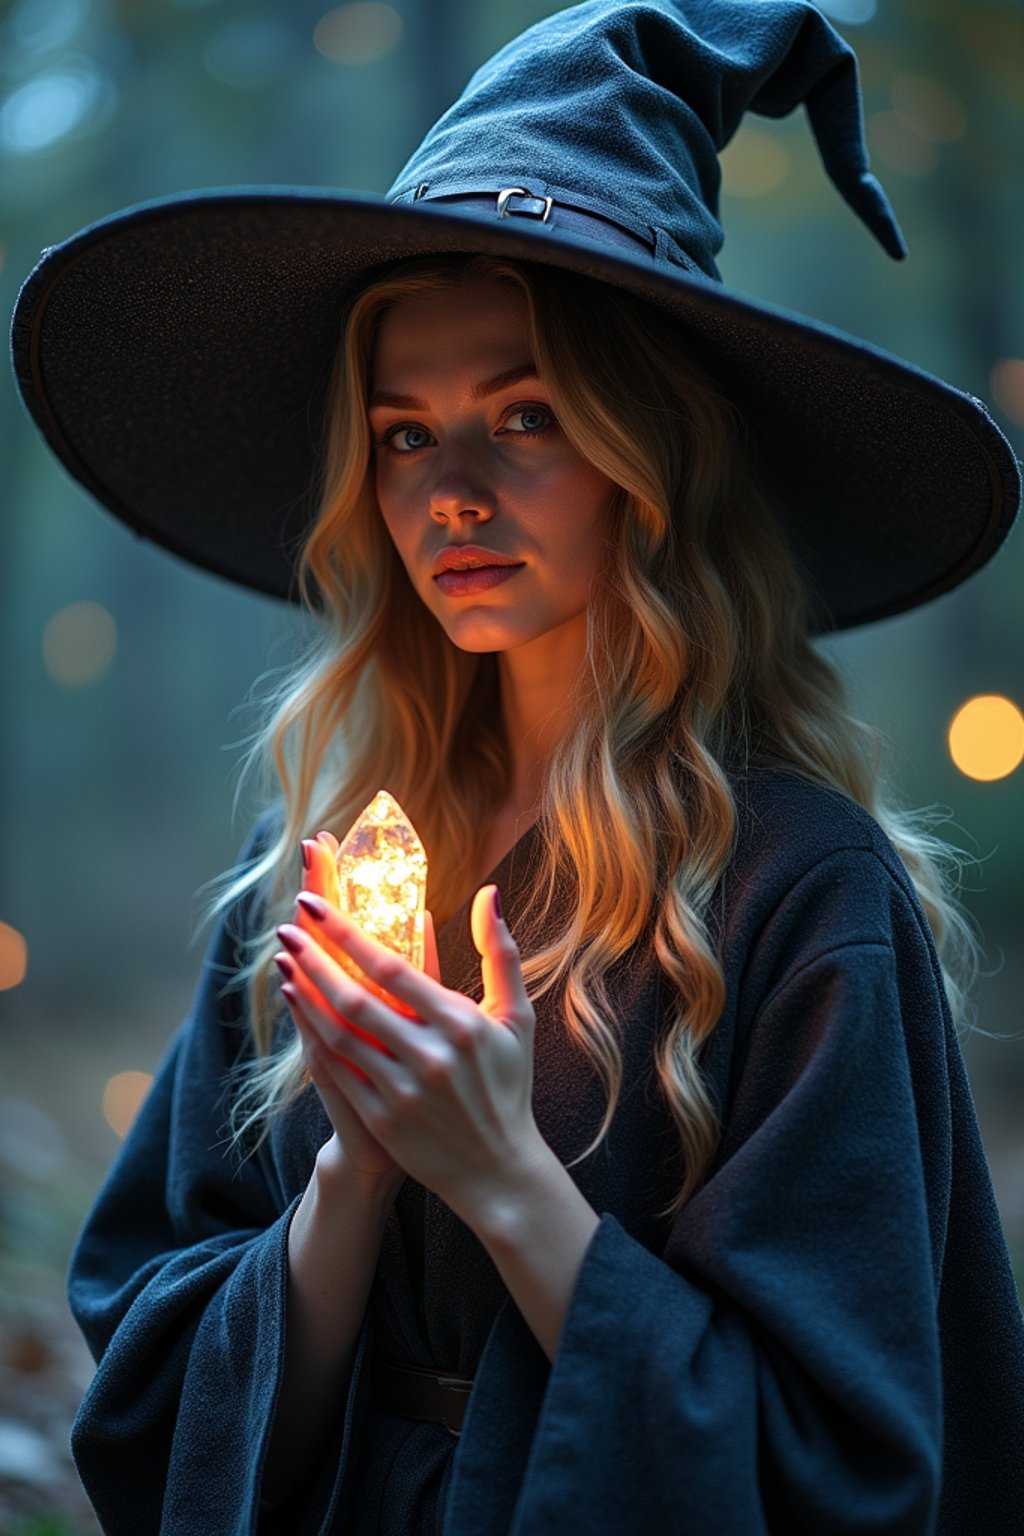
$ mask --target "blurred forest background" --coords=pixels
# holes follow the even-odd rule
[[[256,806],[234,801],[242,744],[255,725],[253,682],[287,663],[305,636],[303,617],[276,601],[234,588],[133,537],[64,475],[27,421],[7,371],[0,381],[0,624],[3,636],[0,838],[0,1536],[59,1536],[97,1530],[67,1457],[67,1428],[92,1366],[64,1307],[64,1272],[73,1238],[157,1062],[189,1006],[209,930],[198,931],[202,884],[234,862]],[[396,0],[396,4],[254,0],[15,0],[0,15],[0,306],[7,315],[40,249],[135,201],[206,186],[269,183],[337,186],[383,192],[425,130],[492,50],[558,7],[539,0]],[[750,117],[723,156],[724,279],[735,287],[871,340],[985,399],[1020,453],[1024,426],[1023,180],[1024,22],[1018,0],[835,0],[822,7],[857,49],[872,160],[909,240],[910,260],[893,265],[826,182],[802,111],[780,122]],[[962,1043],[1018,1282],[1024,1274],[1024,943],[1024,772],[1015,766],[1024,744],[1024,538],[1018,530],[994,562],[957,592],[913,614],[823,642],[847,678],[855,709],[887,735],[890,768],[906,802],[944,807],[943,834],[970,855],[963,895],[986,943],[976,1031]],[[988,694],[1007,700],[995,758],[975,762],[980,716],[962,715],[962,750],[948,732],[962,705]]]

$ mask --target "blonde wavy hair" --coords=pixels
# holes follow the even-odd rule
[[[204,922],[258,884],[265,893],[264,922],[232,984],[247,987],[252,1044],[233,1072],[230,1127],[237,1144],[259,1145],[278,1114],[307,1088],[299,1041],[282,1009],[271,955],[279,949],[274,926],[290,919],[301,879],[298,840],[326,827],[340,838],[379,788],[386,787],[407,811],[429,854],[429,907],[439,927],[458,907],[478,870],[490,819],[510,793],[510,756],[500,713],[496,655],[464,652],[453,644],[413,590],[376,505],[366,402],[374,342],[382,318],[393,304],[475,279],[509,284],[525,304],[533,355],[562,430],[577,450],[620,488],[611,507],[605,565],[588,609],[586,661],[573,686],[570,728],[550,760],[540,804],[541,866],[527,930],[516,933],[531,1000],[564,985],[564,1026],[600,1072],[608,1102],[599,1133],[572,1166],[600,1146],[614,1114],[622,1082],[622,1055],[604,976],[619,957],[650,934],[672,1003],[670,1024],[656,1049],[657,1074],[679,1135],[680,1182],[666,1215],[676,1214],[702,1181],[719,1143],[721,1124],[699,1068],[701,1050],[722,1014],[726,983],[706,925],[709,900],[734,850],[737,816],[727,770],[758,761],[850,796],[879,822],[908,868],[935,937],[955,1021],[966,1023],[968,987],[977,969],[977,939],[954,894],[961,856],[928,828],[936,813],[898,809],[880,774],[881,737],[847,712],[840,676],[809,639],[819,610],[745,461],[743,425],[735,410],[690,359],[668,317],[603,283],[545,266],[460,255],[395,264],[360,294],[347,316],[327,413],[319,510],[297,562],[298,593],[318,623],[309,649],[271,691],[242,773],[259,764],[280,785],[285,815],[277,837],[242,875],[228,870]],[[558,930],[545,933],[549,909],[563,880],[573,895]]]

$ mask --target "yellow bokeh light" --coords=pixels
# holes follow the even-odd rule
[[[889,168],[907,177],[922,177],[932,173],[938,162],[938,153],[932,138],[926,136],[916,123],[899,112],[886,110],[874,113],[868,120],[867,129],[872,155]]]
[[[95,602],[82,601],[66,605],[51,617],[43,630],[42,647],[45,668],[54,681],[67,688],[81,688],[94,682],[108,670],[115,655],[117,638],[115,621],[107,609]]]
[[[966,701],[955,714],[949,727],[948,742],[951,758],[958,769],[968,777],[981,781],[994,781],[1005,777],[1014,772],[1024,759],[1024,715],[1015,703],[1001,695],[978,695]]]
[[[993,397],[1000,409],[1017,425],[1024,426],[1024,359],[1014,358],[1005,358],[996,362],[990,372],[990,386]]]
[[[789,156],[783,144],[769,133],[755,128],[746,128],[723,152],[720,158],[722,173],[722,189],[725,194],[741,198],[755,198],[771,192],[781,184],[789,173],[790,163]]]
[[[106,1084],[103,1095],[103,1114],[108,1123],[121,1140],[125,1137],[153,1081],[151,1074],[138,1071],[124,1071],[111,1077]]]
[[[314,46],[320,54],[335,63],[354,65],[371,63],[385,56],[396,46],[402,34],[403,24],[398,12],[390,5],[374,0],[355,0],[326,12],[315,27],[313,37]]]
[[[947,87],[933,78],[917,74],[899,73],[893,79],[890,87],[892,104],[896,112],[911,123],[921,135],[936,142],[952,142],[963,136],[967,127],[967,116],[962,103]]]
[[[0,922],[0,990],[7,990],[23,983],[27,970],[27,946],[24,936],[16,929],[5,923]]]

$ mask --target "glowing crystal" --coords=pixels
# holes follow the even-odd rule
[[[379,791],[344,837],[336,855],[340,910],[367,933],[420,969],[424,969],[424,918],[428,860],[419,836],[395,799],[387,791]],[[388,996],[346,955],[346,970],[380,996]]]

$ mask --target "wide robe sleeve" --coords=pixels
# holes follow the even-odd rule
[[[987,1178],[971,1184],[978,1203],[958,1241],[974,1245],[953,1255],[951,1168],[985,1165],[933,945],[912,889],[869,850],[843,849],[819,860],[776,902],[736,975],[736,1008],[722,1113],[725,1135],[708,1179],[674,1220],[663,1253],[651,1252],[606,1211],[585,1253],[514,1497],[509,1536],[545,1536],[571,1528],[602,1536],[655,1531],[691,1536],[865,1536],[1017,1531],[1020,1512],[1012,1490],[1024,1448],[1024,1335],[1005,1246]],[[454,1472],[446,1531],[471,1536],[486,1502],[468,1442]],[[959,1395],[956,1456],[966,1456],[961,1430],[972,1415],[980,1460],[941,1501],[945,1398]],[[959,1297],[972,1310],[943,1329],[940,1291],[947,1266],[961,1274],[969,1264],[980,1278]],[[998,1486],[985,1487],[984,1436],[999,1442],[991,1463]],[[488,1406],[470,1402],[464,1440]]]
[[[236,931],[243,914],[237,904],[218,925],[207,950],[192,1008],[172,1044],[81,1234],[69,1268],[69,1302],[98,1366],[73,1426],[72,1448],[78,1471],[108,1536],[214,1536],[255,1532],[260,1516],[260,1478],[281,1375],[285,1334],[288,1226],[300,1196],[288,1198],[257,1155],[241,1163],[227,1145],[223,1076],[245,1043],[246,1012],[238,990],[223,990],[237,966]],[[322,1481],[304,1510],[295,1509],[291,1530],[320,1529],[335,1504],[354,1416],[351,1391],[335,1445],[326,1450]],[[240,858],[250,859],[267,825],[268,812],[258,820]],[[359,1377],[368,1342],[364,1324],[351,1382]]]

